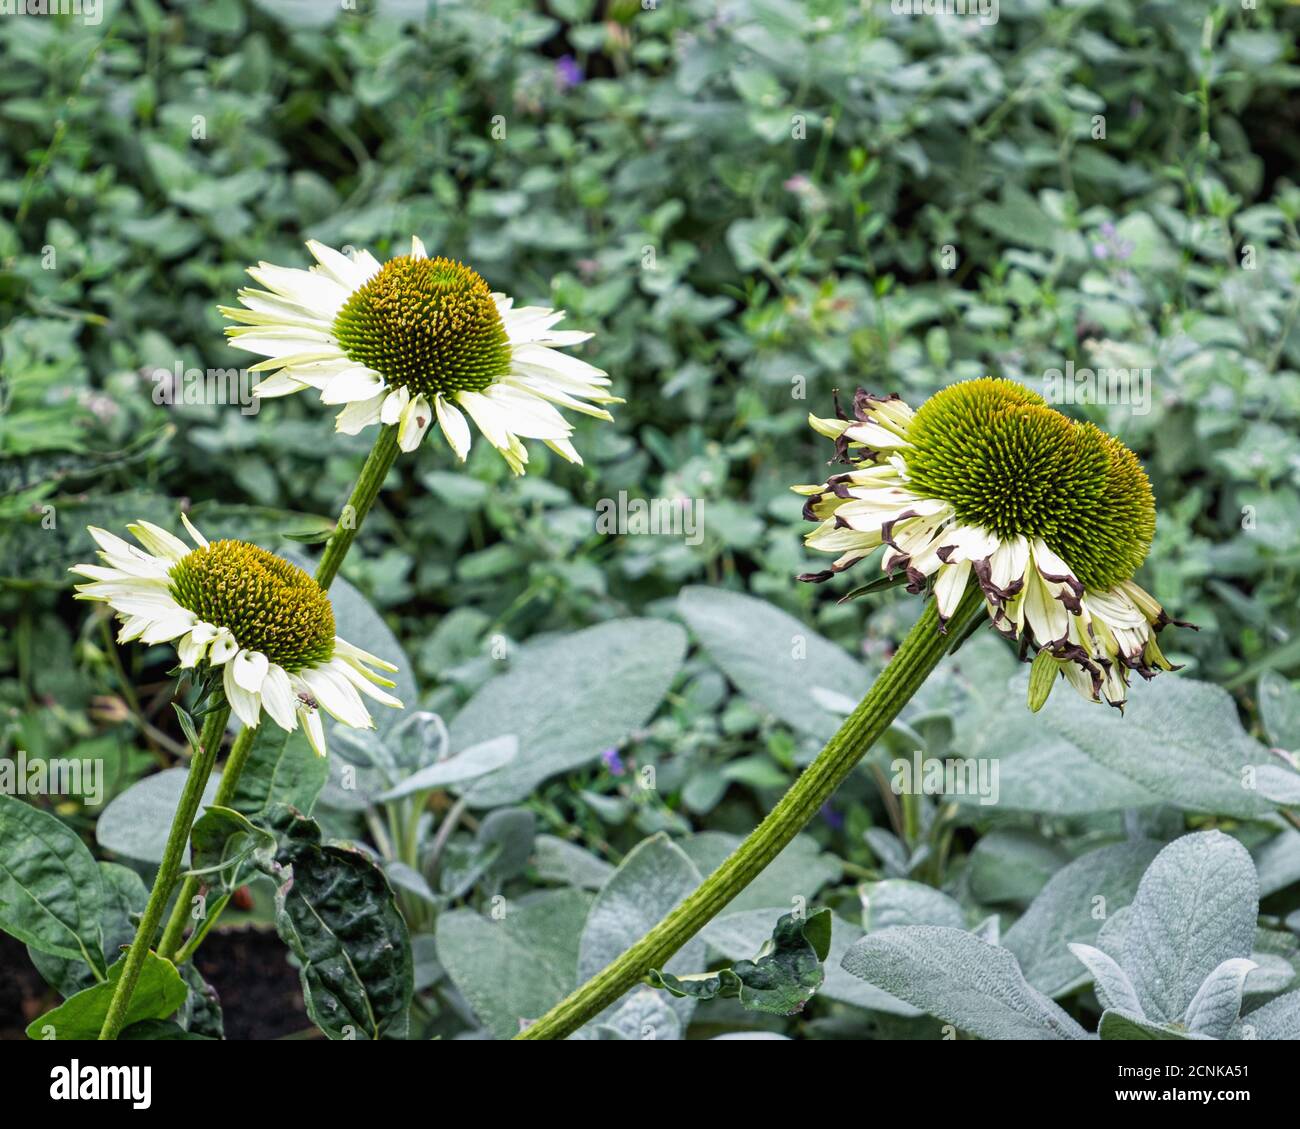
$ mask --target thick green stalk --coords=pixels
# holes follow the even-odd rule
[[[158,928],[172,888],[180,871],[182,859],[205,787],[217,757],[229,714],[229,707],[224,704],[207,714],[168,836],[159,868],[145,909],[127,955],[99,1036],[101,1040],[115,1040],[124,1026],[130,1001]]]
[[[982,596],[973,584],[964,596],[945,633],[941,633],[936,607],[932,600],[875,683],[827,745],[762,822],[690,896],[632,947],[515,1037],[519,1039],[559,1039],[568,1036],[643,979],[652,968],[660,968],[763,871],[817,813],[929,676],[974,614],[978,614]]]
[[[314,577],[324,590],[330,587],[365,518],[384,483],[399,451],[396,424],[382,427],[317,565]],[[183,947],[183,934],[189,919],[190,907],[199,888],[199,880],[190,876],[185,880],[160,943],[159,952],[174,960],[180,961],[182,950],[187,958],[196,946]],[[243,727],[233,743],[214,800],[215,805],[230,807],[252,748],[255,730]]]

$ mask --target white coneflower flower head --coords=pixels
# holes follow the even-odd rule
[[[799,579],[823,581],[883,547],[882,569],[905,579],[913,593],[932,589],[945,624],[971,582],[978,583],[995,627],[1020,643],[1022,656],[1036,650],[1039,672],[1050,665],[1089,699],[1123,707],[1131,670],[1147,678],[1171,668],[1156,642],[1157,631],[1172,622],[1157,602],[1133,581],[1155,534],[1155,505],[1149,482],[1136,456],[1117,439],[1053,410],[1041,396],[1010,380],[982,379],[955,384],[935,394],[916,412],[896,396],[882,397],[858,390],[850,417],[837,407],[838,419],[809,418],[815,431],[835,441],[838,458],[853,468],[820,484],[793,488],[808,497],[804,516],[818,524],[805,544],[838,555],[830,569]],[[1051,689],[1051,679],[1032,679],[1030,706],[1040,708]]]
[[[181,518],[194,543],[193,547],[156,525],[143,521],[127,526],[140,545],[134,545],[103,529],[90,527],[102,564],[79,564],[69,570],[91,581],[77,586],[78,598],[108,603],[122,621],[118,642],[173,643],[182,668],[220,669],[222,689],[233,713],[248,727],[257,727],[263,712],[287,732],[301,725],[319,756],[326,752],[321,709],[345,725],[361,729],[374,727],[362,695],[396,709],[403,704],[384,690],[395,685],[379,671],[394,673],[397,667],[339,638],[329,597],[313,578],[295,565],[255,545],[235,540],[207,541],[183,514]]]
[[[241,289],[239,307],[221,307],[222,314],[240,324],[226,328],[233,346],[265,356],[252,370],[271,374],[253,389],[259,397],[282,396],[314,387],[325,404],[342,405],[336,429],[351,435],[372,424],[396,424],[401,450],[415,450],[434,422],[462,461],[472,445],[467,415],[518,475],[529,461],[524,439],[540,439],[569,462],[582,463],[570,439],[574,428],[559,409],[563,407],[609,421],[612,417],[603,405],[623,402],[609,393],[610,380],[603,371],[561,350],[588,340],[591,333],[555,329],[565,313],[542,307],[514,307],[512,299],[492,291],[476,272],[458,261],[428,255],[421,240],[413,237],[410,252],[381,264],[366,250],[347,256],[313,240],[306,245],[318,262],[306,271],[263,263],[248,272],[264,289]]]

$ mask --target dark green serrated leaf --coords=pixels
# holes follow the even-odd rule
[[[286,805],[272,804],[258,822],[275,832],[280,844],[274,858],[260,863],[276,882],[276,930],[299,961],[305,1003],[312,1020],[332,1039],[404,1037],[413,986],[413,964],[408,931],[383,872],[362,853],[348,848],[321,844],[318,825]]]
[[[792,1015],[800,1012],[824,982],[825,974],[822,966],[830,950],[832,918],[830,909],[821,909],[806,918],[787,913],[778,920],[771,937],[752,961],[743,960],[717,972],[678,976],[652,969],[647,978],[652,986],[666,990],[675,996],[699,999],[737,998],[746,1009],[778,1015]]]

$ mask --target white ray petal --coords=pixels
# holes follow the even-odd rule
[[[469,426],[460,410],[442,395],[437,395],[434,405],[437,421],[449,445],[460,461],[464,462],[471,447],[472,439]]]
[[[223,687],[227,701],[236,717],[247,727],[256,728],[259,722],[261,710],[260,695],[247,690],[238,683],[234,675],[235,663],[227,663],[223,673]]]

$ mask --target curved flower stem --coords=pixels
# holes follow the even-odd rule
[[[333,532],[328,540],[314,574],[316,581],[325,589],[329,588],[388,475],[399,451],[396,425],[386,425],[381,428]],[[189,957],[196,945],[181,946],[189,915],[189,908],[199,887],[199,880],[191,877],[185,880],[159,945],[159,953],[178,962]],[[231,747],[214,800],[217,806],[230,806],[251,751],[256,730],[245,727],[240,730]]]
[[[970,585],[945,632],[941,632],[935,603],[931,600],[887,666],[840,729],[755,830],[690,896],[631,948],[515,1037],[527,1040],[565,1038],[639,982],[653,968],[659,968],[761,873],[810,821],[921,686],[980,607],[982,597],[978,586]]]
[[[353,541],[393,465],[399,450],[396,424],[381,426],[379,435],[363,467],[314,573],[315,578],[322,588],[329,589]]]
[[[131,998],[163,914],[169,895],[179,873],[184,852],[204,790],[216,760],[229,715],[229,707],[223,704],[207,714],[166,842],[162,859],[147,903],[118,980],[99,1037],[102,1041],[116,1039],[125,1023]]]

